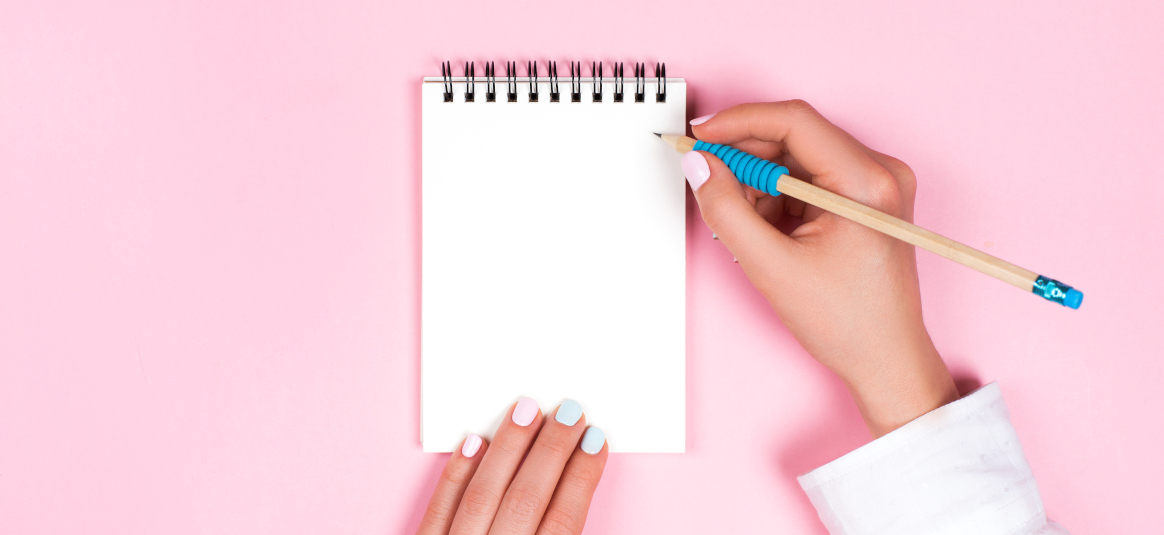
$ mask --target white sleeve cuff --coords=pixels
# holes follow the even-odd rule
[[[991,383],[958,400],[934,410],[840,458],[797,478],[831,535],[901,534],[956,535],[1068,534],[1061,526],[1047,521],[1036,482],[1026,460],[997,383]]]

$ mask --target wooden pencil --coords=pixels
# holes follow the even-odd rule
[[[1082,300],[1082,293],[1064,284],[912,224],[803,181],[781,174],[774,185],[777,191],[908,243],[964,265],[1022,289],[1071,308],[1078,308]],[[695,149],[697,141],[687,136],[656,134],[679,153],[685,153]]]

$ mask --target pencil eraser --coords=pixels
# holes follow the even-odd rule
[[[1066,306],[1073,309],[1077,309],[1080,307],[1083,297],[1083,293],[1073,288],[1068,290],[1067,291],[1063,303]]]

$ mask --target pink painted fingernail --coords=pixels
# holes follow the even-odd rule
[[[697,191],[700,186],[710,177],[710,169],[704,156],[698,151],[690,151],[683,156],[680,161],[682,169],[691,186],[693,191]]]
[[[465,440],[461,451],[463,456],[467,458],[471,458],[478,452],[483,441],[477,434],[470,434]]]
[[[711,119],[715,115],[714,113],[708,115],[702,116],[692,120],[689,123],[690,125],[695,126],[702,124],[707,121]]]
[[[519,400],[512,414],[512,418],[513,422],[520,426],[528,426],[535,418],[539,411],[539,407],[536,401],[528,397],[524,397]]]

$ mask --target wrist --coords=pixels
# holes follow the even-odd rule
[[[923,329],[924,338],[911,343],[888,347],[860,359],[861,364],[838,374],[845,383],[874,438],[880,437],[926,413],[958,399],[958,393],[949,372],[933,344]]]

